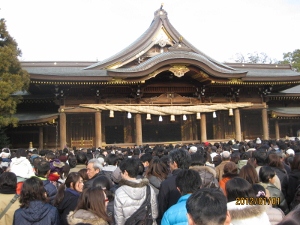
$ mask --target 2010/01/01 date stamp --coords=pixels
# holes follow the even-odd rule
[[[280,205],[280,197],[247,197],[244,197],[240,198],[236,198],[236,205]]]

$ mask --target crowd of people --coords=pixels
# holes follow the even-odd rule
[[[258,139],[239,142],[234,140],[224,143],[217,142],[212,144],[208,142],[179,145],[136,146],[132,148],[122,148],[114,146],[108,146],[104,148],[82,149],[78,150],[66,148],[58,151],[44,150],[30,150],[20,149],[13,151],[4,147],[0,153],[0,224],[81,225],[119,225],[138,224],[139,220],[144,220],[143,224],[172,225],[186,224],[193,225],[211,225],[268,224],[289,225],[300,224],[300,140],[264,140]]]

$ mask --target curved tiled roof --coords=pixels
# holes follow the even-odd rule
[[[300,107],[271,107],[273,108],[269,108],[268,111],[276,114],[276,116],[283,117],[287,116],[288,117],[295,116],[293,117],[298,116],[300,116]]]
[[[237,70],[229,67],[227,68],[221,67],[217,64],[212,63],[212,62],[205,57],[201,55],[192,52],[180,51],[174,51],[172,52],[168,52],[157,55],[142,63],[134,67],[128,68],[112,69],[108,71],[120,73],[130,73],[142,71],[149,69],[155,65],[161,62],[173,59],[186,59],[198,61],[198,62],[203,63],[215,71],[221,73],[234,75],[232,74],[238,74],[244,77],[246,72],[248,71]]]
[[[18,113],[14,115],[19,120],[19,124],[25,124],[34,123],[43,122],[47,122],[52,119],[57,119],[59,114],[57,113],[48,114],[44,112],[36,113],[32,113],[32,112],[30,113]]]
[[[155,44],[154,37],[163,27],[171,38],[171,41],[175,43],[181,42],[186,46],[193,52],[200,55],[213,63],[217,65],[217,67],[222,67],[226,69],[232,69],[232,68],[215,60],[201,52],[186,40],[182,38],[182,36],[172,25],[169,21],[167,16],[167,12],[161,8],[154,13],[154,18],[149,28],[135,41],[130,45],[118,53],[104,60],[91,65],[85,68],[86,70],[93,69],[101,69],[108,67],[117,63],[124,63],[138,55],[149,48],[149,46],[153,46]]]
[[[105,70],[84,70],[80,67],[56,67],[50,66],[52,67],[23,67],[28,73],[33,74],[43,75],[62,76],[67,76],[65,77],[74,76],[78,76],[82,77],[91,76],[107,76],[107,71]]]

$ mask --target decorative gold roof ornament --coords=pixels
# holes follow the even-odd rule
[[[177,77],[181,77],[185,75],[184,74],[188,72],[189,70],[190,72],[189,68],[185,67],[187,66],[181,65],[174,65],[176,66],[172,66],[169,70],[170,71]]]

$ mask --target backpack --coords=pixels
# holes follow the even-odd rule
[[[126,220],[125,225],[152,225],[153,223],[152,213],[151,206],[151,196],[150,187],[151,186],[147,185],[146,195],[146,199],[145,200],[139,208]]]
[[[298,185],[298,188],[297,186],[296,190],[293,200],[290,204],[290,211],[294,209],[300,202],[300,185]]]

